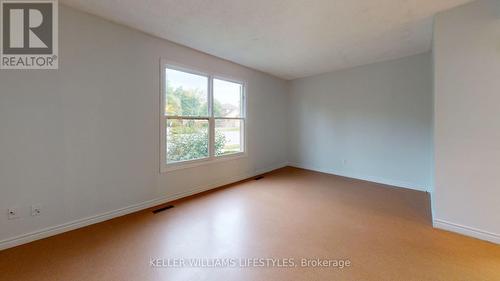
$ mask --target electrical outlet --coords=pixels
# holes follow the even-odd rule
[[[37,216],[41,215],[41,210],[42,212],[41,205],[32,205],[31,208],[31,215],[33,216]]]
[[[8,218],[9,220],[16,219],[20,217],[17,209],[15,208],[9,208],[8,211]]]
[[[347,160],[345,159],[342,160],[342,165],[345,166],[347,165]]]

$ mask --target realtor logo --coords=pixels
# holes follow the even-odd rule
[[[0,64],[0,69],[58,69],[58,5],[57,0],[23,1],[15,0],[0,0],[1,27]]]

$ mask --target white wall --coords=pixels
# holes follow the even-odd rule
[[[56,71],[0,71],[0,248],[9,246],[155,204],[203,189],[213,187],[254,175],[260,171],[272,169],[286,163],[286,136],[284,132],[286,125],[287,82],[279,79],[103,20],[66,7],[60,6],[60,69]],[[159,112],[160,82],[159,63],[160,57],[244,80],[248,82],[248,158],[159,175]],[[6,213],[8,207],[18,207],[22,218],[8,221]],[[37,218],[29,216],[31,204],[41,204],[43,214]],[[47,231],[34,235],[25,235],[45,229]],[[50,228],[65,225],[55,230]],[[134,208],[120,210],[129,206]],[[95,220],[84,220],[90,217]]]
[[[500,55],[500,0],[480,0],[438,15],[435,20],[434,51],[435,96],[435,190],[433,197],[434,222],[436,226],[500,243]]]
[[[417,189],[428,190],[430,186],[432,134],[432,68],[431,57],[428,53],[397,60],[379,63],[307,78],[295,80],[291,83],[289,106],[289,161],[295,166],[398,186]]]

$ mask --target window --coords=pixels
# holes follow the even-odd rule
[[[163,171],[196,165],[216,160],[232,158],[245,155],[245,120],[244,83],[235,81],[170,65],[162,62],[162,131],[162,149],[161,166]]]

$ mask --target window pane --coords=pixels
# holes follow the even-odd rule
[[[218,156],[241,152],[243,151],[242,120],[236,119],[216,119],[215,122],[215,155]]]
[[[213,80],[214,94],[214,117],[241,117],[242,113],[241,107],[242,105],[242,95],[243,85],[237,83],[216,79]]]
[[[209,133],[209,124],[208,120],[189,120],[167,119],[167,163],[198,159],[208,157],[209,153],[208,151]]]
[[[208,116],[208,78],[204,76],[189,73],[166,68],[166,85],[167,89],[166,95],[165,114],[171,116]]]

